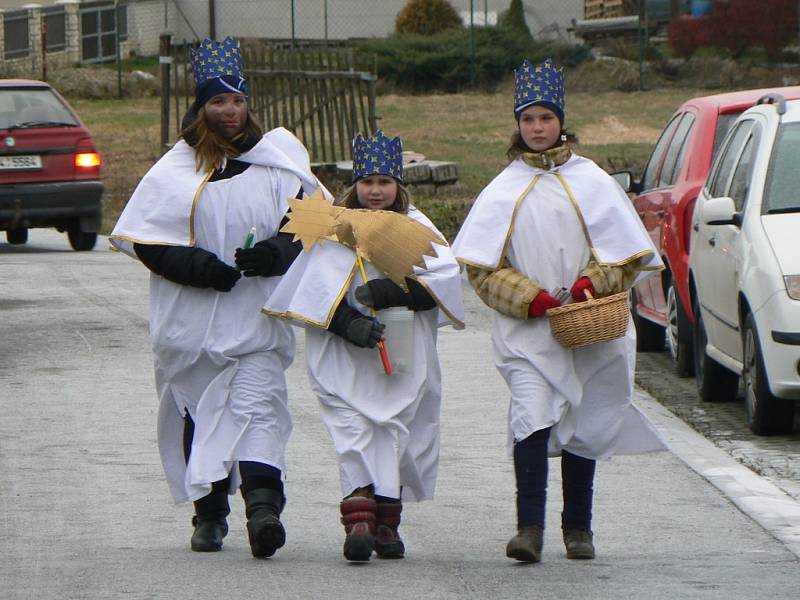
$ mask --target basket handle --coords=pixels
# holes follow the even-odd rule
[[[592,294],[589,289],[585,289],[583,290],[587,301],[589,300],[593,300],[594,298]]]

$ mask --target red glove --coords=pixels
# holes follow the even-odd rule
[[[546,291],[541,290],[530,304],[528,314],[532,317],[539,317],[544,316],[547,310],[561,306],[561,303]]]
[[[591,280],[589,277],[584,276],[577,279],[572,286],[570,291],[572,298],[579,303],[588,299],[583,291],[588,290],[593,297],[596,293]]]

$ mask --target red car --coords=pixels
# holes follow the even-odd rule
[[[655,245],[660,251],[666,268],[659,277],[648,278],[634,288],[632,296],[633,313],[637,331],[637,343],[639,351],[663,351],[666,345],[672,355],[677,372],[683,376],[693,375],[693,317],[688,289],[688,269],[690,230],[695,201],[709,171],[713,155],[736,118],[766,93],[778,93],[787,99],[800,98],[800,86],[734,92],[691,99],[682,104],[669,121],[654,148],[640,180],[635,182],[630,172],[615,173],[615,177],[627,191],[634,193],[632,201]]]
[[[0,80],[0,229],[6,232],[7,241],[12,244],[24,244],[27,240],[29,227],[54,227],[67,233],[72,248],[76,250],[91,250],[95,245],[102,218],[101,200],[103,188],[100,178],[101,157],[88,130],[63,97],[45,82],[25,80]]]

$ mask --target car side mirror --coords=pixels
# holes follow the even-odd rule
[[[635,188],[637,187],[632,174],[630,171],[621,171],[610,174],[611,176],[620,186],[627,193],[636,192]]]
[[[702,221],[708,225],[735,225],[737,227],[741,225],[741,215],[736,211],[733,198],[728,197],[721,197],[717,198],[712,198],[703,203],[702,208]]]

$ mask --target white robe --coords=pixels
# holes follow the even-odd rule
[[[159,398],[158,437],[160,454],[172,496],[176,502],[193,501],[207,495],[213,482],[231,476],[230,493],[240,484],[237,461],[254,461],[269,464],[285,472],[285,448],[292,428],[284,372],[294,357],[294,335],[287,323],[263,318],[259,309],[277,285],[279,278],[241,278],[230,292],[225,293],[176,284],[152,273],[150,283],[150,331],[155,360],[155,379]],[[301,184],[309,194],[316,186],[304,147],[284,129],[268,133],[253,149],[238,159],[252,164],[240,175],[210,183],[194,170],[194,151],[181,140],[145,175],[111,234],[113,246],[132,255],[132,243],[173,244],[201,247],[233,266],[235,248],[241,247],[251,227],[256,226],[256,240],[273,237]],[[188,412],[196,424],[188,466],[183,455],[183,416]]]
[[[266,314],[290,319],[306,326],[306,355],[310,383],[320,402],[324,422],[331,436],[339,459],[342,496],[356,489],[374,483],[376,494],[399,499],[401,485],[403,501],[419,501],[433,498],[438,466],[439,446],[439,418],[441,398],[441,375],[436,347],[437,327],[449,323],[458,328],[463,327],[463,310],[458,266],[449,247],[435,245],[437,257],[425,256],[426,269],[415,267],[415,274],[437,301],[437,308],[413,313],[413,345],[414,367],[409,373],[384,374],[375,349],[359,348],[326,330],[332,315],[342,298],[366,315],[370,310],[355,299],[354,290],[363,283],[357,268],[355,252],[329,240],[298,257],[263,309]],[[429,220],[412,206],[408,216],[423,223],[444,239]],[[368,279],[385,276],[365,260]],[[391,357],[391,339],[387,339],[388,350]]]
[[[547,170],[531,167],[517,159],[480,194],[453,246],[459,261],[492,270],[500,267],[504,255],[509,265],[548,290],[563,287],[569,289],[591,258],[603,264],[623,264],[634,257],[650,257],[642,277],[660,268],[660,262],[650,240],[624,194],[611,178],[587,159],[574,156],[563,165]],[[635,331],[631,323],[625,337],[572,350],[562,347],[553,336],[547,318],[515,319],[495,311],[493,322],[494,363],[512,391],[508,414],[509,440],[522,440],[538,430],[552,426],[549,451],[554,456],[563,449],[589,459],[605,459],[614,454],[636,453],[664,449],[663,441],[632,400],[635,359]]]

